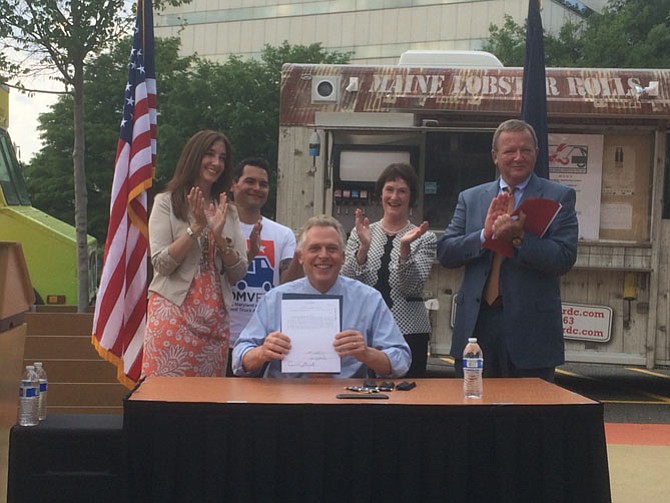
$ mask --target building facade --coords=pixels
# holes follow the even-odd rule
[[[527,14],[529,0],[194,0],[189,4],[168,8],[155,16],[155,34],[159,37],[181,37],[183,55],[197,54],[214,61],[224,62],[231,54],[246,57],[258,57],[265,44],[277,46],[286,41],[292,45],[308,45],[319,41],[327,50],[353,51],[352,62],[364,64],[394,64],[405,50],[479,50],[489,37],[489,26],[493,24],[502,25],[506,14],[522,24]],[[578,20],[587,10],[601,10],[607,0],[542,0],[543,25],[546,31],[554,33],[568,20]]]

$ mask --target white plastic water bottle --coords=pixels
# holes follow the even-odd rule
[[[465,398],[481,398],[483,394],[483,354],[481,349],[477,342],[477,338],[469,338],[463,354],[463,373],[464,377],[463,388]]]
[[[39,380],[33,365],[26,366],[24,374],[21,381],[20,392],[19,415],[19,425],[24,426],[36,426],[39,422]]]
[[[43,366],[42,362],[35,362],[34,365],[36,373],[39,379],[39,421],[46,419],[47,415],[47,403],[48,383],[47,374]]]

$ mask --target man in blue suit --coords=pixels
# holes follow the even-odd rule
[[[524,121],[514,119],[503,122],[493,136],[492,156],[500,174],[497,180],[465,190],[460,194],[452,220],[438,243],[438,257],[442,265],[450,268],[465,267],[463,281],[456,300],[456,316],[451,349],[457,377],[462,377],[462,353],[469,337],[477,337],[484,355],[484,377],[538,377],[553,382],[556,365],[564,363],[564,348],[560,286],[560,276],[568,272],[575,262],[577,252],[578,224],[575,208],[576,195],[574,189],[537,176],[533,172],[538,153],[536,134],[532,127]],[[510,216],[511,210],[527,198],[545,198],[558,201],[562,207],[542,238],[523,229],[526,215]],[[514,252],[511,258],[494,257],[495,253],[483,247],[483,242],[493,238],[509,242]],[[497,276],[499,281],[488,281]]]

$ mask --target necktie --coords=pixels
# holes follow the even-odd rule
[[[484,288],[484,299],[488,305],[493,305],[500,295],[499,290],[500,271],[503,258],[503,255],[499,253],[495,253],[492,262],[490,273]],[[515,187],[509,186],[502,190],[506,190],[510,194],[510,198],[507,210],[508,215],[512,213],[514,209],[515,199],[514,197]]]

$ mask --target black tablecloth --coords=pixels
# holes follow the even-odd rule
[[[55,502],[80,503],[117,503],[125,500],[125,448],[123,440],[122,419],[120,415],[69,414],[65,415],[51,415],[37,426],[29,427],[15,426],[11,429],[9,443],[8,503],[50,503]]]
[[[292,405],[171,403],[127,400],[124,405],[124,428],[128,445],[129,492],[139,502],[384,502],[425,502],[594,503],[610,501],[610,489],[601,404],[524,406],[500,405],[483,406],[323,405]]]

